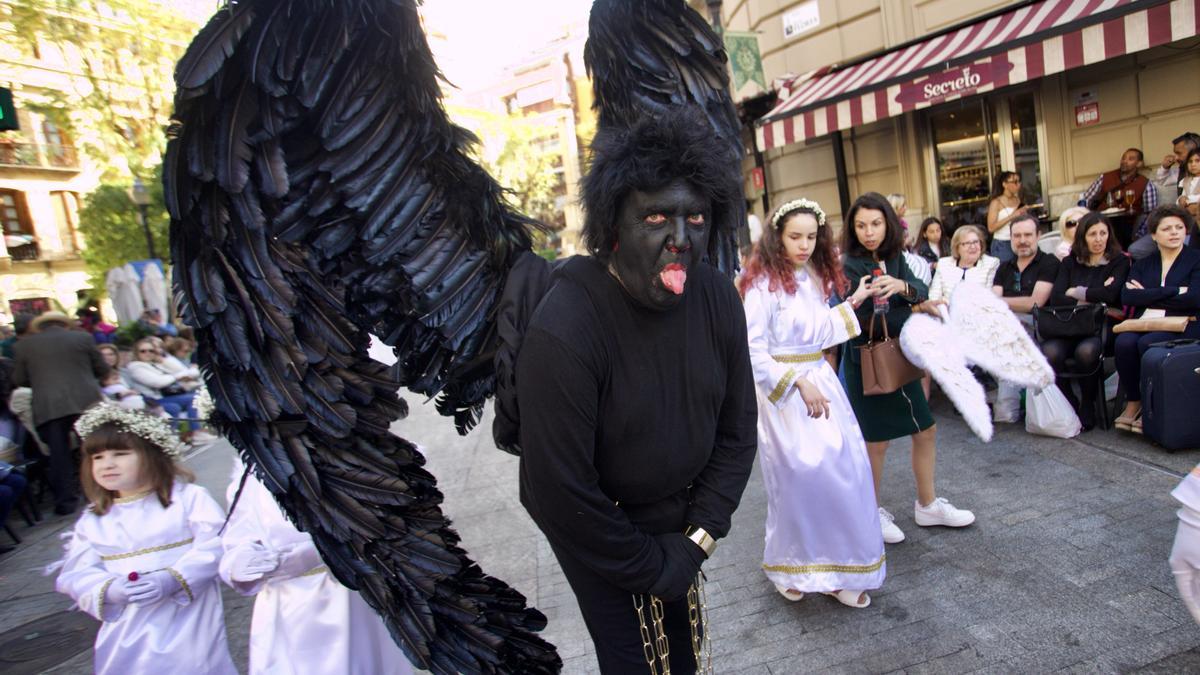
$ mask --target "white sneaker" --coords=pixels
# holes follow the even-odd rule
[[[894,524],[894,516],[883,507],[879,507],[878,512],[880,525],[884,542],[890,544],[900,543],[905,540],[905,535],[901,529]]]
[[[971,511],[956,508],[944,498],[937,498],[931,503],[923,508],[918,501],[914,502],[914,518],[917,524],[923,527],[934,526],[963,527],[969,525],[975,521],[975,516]]]

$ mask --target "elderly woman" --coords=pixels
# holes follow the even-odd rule
[[[189,438],[196,438],[199,428],[198,415],[193,406],[194,392],[186,390],[186,386],[196,381],[196,377],[185,372],[174,373],[162,363],[162,355],[150,338],[143,338],[134,345],[134,360],[128,364],[126,371],[131,386],[148,401],[156,401],[170,415],[175,418],[186,417],[190,431]]]
[[[1200,312],[1200,251],[1185,245],[1185,237],[1196,228],[1190,214],[1177,206],[1158,207],[1147,217],[1147,228],[1156,246],[1156,252],[1134,263],[1121,294],[1123,304],[1134,308],[1137,317],[1187,316],[1195,318]],[[1115,355],[1120,384],[1128,403],[1114,425],[1119,429],[1141,433],[1141,411],[1140,370],[1142,355],[1154,343],[1180,338],[1200,338],[1200,323],[1191,320],[1183,333],[1163,332],[1129,332],[1118,335],[1115,344]]]
[[[985,237],[982,229],[975,225],[962,225],[955,230],[951,238],[949,256],[939,259],[929,292],[929,300],[934,301],[948,301],[959,284],[965,281],[979,284],[987,288],[991,288],[1000,260],[983,252]]]
[[[1063,211],[1058,220],[1058,231],[1060,235],[1060,240],[1055,251],[1055,255],[1060,261],[1065,259],[1072,253],[1072,246],[1079,223],[1089,212],[1087,208],[1075,206]]]

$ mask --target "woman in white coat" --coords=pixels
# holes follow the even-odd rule
[[[854,309],[874,296],[869,283],[862,283],[849,299],[831,308],[828,298],[849,288],[832,244],[832,233],[818,204],[804,199],[783,204],[765,230],[738,286],[745,300],[751,359],[756,380],[759,406],[759,456],[769,500],[763,570],[779,592],[789,600],[800,600],[806,592],[823,592],[852,607],[863,608],[871,603],[866,591],[880,587],[886,574],[883,542],[879,525],[871,471],[861,430],[836,374],[822,352],[861,333]]]
[[[966,282],[979,284],[990,289],[1001,260],[983,253],[984,237],[982,229],[974,225],[962,225],[955,230],[951,238],[950,255],[939,260],[930,286],[929,301],[948,301],[959,284]]]

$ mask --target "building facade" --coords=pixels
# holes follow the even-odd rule
[[[770,206],[801,195],[819,200],[839,223],[844,201],[867,191],[905,194],[912,224],[931,214],[957,223],[980,222],[998,172],[1009,169],[1022,175],[1026,203],[1044,203],[1048,217],[1075,203],[1098,174],[1115,168],[1126,147],[1144,150],[1148,176],[1172,149],[1171,139],[1187,131],[1200,131],[1200,0],[1038,0],[1015,2],[979,0],[726,0],[721,9],[726,30],[757,34],[768,91],[738,92],[742,103],[774,95],[773,106],[754,124],[754,142],[766,177],[760,192],[747,181],[749,196],[765,195]]]

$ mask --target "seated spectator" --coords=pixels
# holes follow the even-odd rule
[[[116,370],[110,370],[105,376],[100,379],[101,390],[105,397],[116,402],[122,407],[137,410],[146,410],[146,404],[142,395],[128,386]]]
[[[139,320],[139,322],[145,329],[157,337],[174,336],[178,336],[178,330],[174,325],[162,318],[161,312],[157,309],[150,308],[144,311]]]
[[[1069,256],[1062,260],[1051,292],[1049,306],[1058,307],[1102,303],[1113,309],[1110,322],[1120,318],[1121,292],[1129,273],[1131,261],[1123,252],[1108,219],[1097,212],[1087,212],[1079,221]],[[1078,338],[1049,338],[1042,343],[1042,350],[1057,374],[1067,373],[1067,360],[1074,358],[1073,373],[1091,373],[1098,369],[1106,348],[1099,336]],[[1083,378],[1080,382],[1081,398],[1077,401],[1069,381],[1060,378],[1057,385],[1076,409],[1083,429],[1089,430],[1095,427],[1095,406],[1099,379]]]
[[[164,341],[162,357],[164,365],[173,372],[186,372],[196,377],[194,385],[188,390],[200,387],[200,372],[198,366],[191,365],[191,354],[195,345],[189,340],[172,336]]]
[[[1015,257],[999,265],[993,285],[993,292],[1004,300],[1020,321],[1032,331],[1031,311],[1033,306],[1045,306],[1049,299],[1060,263],[1057,258],[1040,250],[1037,244],[1037,217],[1026,211],[1015,217],[1010,224],[1011,247]],[[1020,408],[1020,387],[1001,381],[999,385],[993,411],[995,421],[1010,423],[1018,421]]]
[[[984,237],[982,229],[975,225],[963,225],[956,229],[950,240],[949,255],[938,262],[930,288],[929,299],[948,301],[957,285],[967,280],[991,288],[1000,262],[997,258],[983,253]]]
[[[173,418],[186,418],[190,431],[186,440],[209,440],[210,436],[199,430],[198,416],[193,406],[194,392],[186,390],[184,384],[196,382],[195,376],[184,372],[174,373],[162,364],[162,357],[150,338],[144,338],[135,344],[134,359],[126,369],[133,389],[142,395],[147,401],[154,400]]]
[[[25,477],[10,464],[0,461],[0,527],[6,522],[9,514],[28,484]],[[11,552],[16,547],[10,546],[0,546],[0,554]]]
[[[1064,210],[1060,215],[1057,229],[1060,235],[1060,240],[1056,247],[1055,254],[1060,261],[1064,260],[1071,254],[1072,246],[1080,219],[1090,212],[1085,208],[1077,206]]]
[[[132,385],[125,371],[125,367],[121,362],[122,360],[120,350],[113,344],[97,344],[97,349],[112,372],[117,372],[119,375],[123,384],[132,388]]]
[[[921,222],[914,252],[928,262],[935,273],[938,261],[942,256],[943,227],[941,221],[935,217],[930,217]]]
[[[0,341],[0,356],[10,359],[14,357],[14,347],[15,343],[29,332],[31,323],[35,316],[30,314],[22,313],[16,315],[13,322],[13,334]]]
[[[1181,316],[1196,317],[1200,312],[1200,252],[1184,244],[1184,238],[1196,228],[1190,214],[1176,205],[1159,207],[1147,218],[1147,228],[1157,247],[1156,253],[1134,263],[1121,295],[1122,304],[1134,308],[1136,318],[1152,318],[1166,316]],[[1140,368],[1142,356],[1152,343],[1182,338],[1200,338],[1200,324],[1192,320],[1182,334],[1173,332],[1123,333],[1116,337],[1115,354],[1120,385],[1127,401],[1124,411],[1117,419],[1115,427],[1141,434],[1141,409]]]

